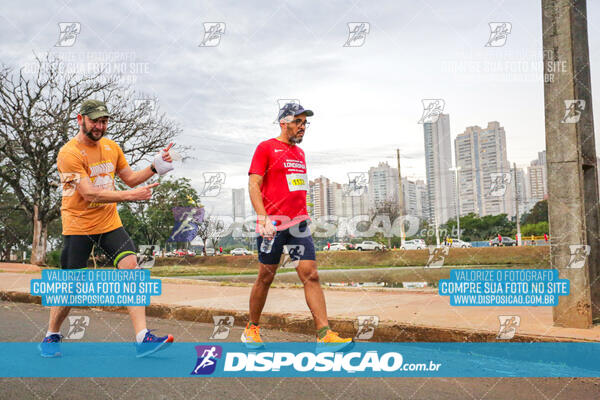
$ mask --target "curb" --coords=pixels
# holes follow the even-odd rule
[[[390,321],[381,321],[376,329],[376,333],[370,341],[381,342],[506,342],[506,340],[498,340],[495,332],[407,324]],[[224,309],[215,309],[187,306],[177,306],[162,304],[152,304],[146,307],[146,315],[150,317],[206,323],[213,324],[213,316],[234,316],[235,326],[245,327],[248,321],[248,313]],[[283,331],[311,335],[315,334],[314,324],[311,318],[289,314],[262,313],[261,318],[261,327]],[[596,342],[591,340],[565,337],[553,337],[525,334],[516,334],[509,342]],[[353,337],[357,330],[356,319],[346,318],[330,318],[330,327],[342,336]],[[23,303],[41,304],[41,297],[14,291],[0,291],[0,300]],[[112,312],[127,313],[126,307],[109,306],[105,307],[90,307],[82,306],[81,309],[95,309]]]

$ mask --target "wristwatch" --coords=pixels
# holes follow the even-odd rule
[[[156,174],[157,172],[157,170],[155,168],[153,164],[151,164],[150,167],[151,171]]]

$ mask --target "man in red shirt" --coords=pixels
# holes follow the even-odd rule
[[[263,346],[259,333],[259,320],[271,284],[286,246],[291,260],[297,263],[296,269],[300,279],[304,285],[305,297],[315,322],[318,343],[344,346],[353,340],[349,338],[341,338],[329,328],[324,295],[319,282],[314,245],[307,222],[309,218],[306,206],[306,196],[309,189],[304,151],[297,146],[302,140],[309,123],[306,118],[312,116],[313,112],[296,103],[288,103],[280,109],[278,116],[281,131],[279,136],[260,143],[255,151],[249,171],[249,192],[251,201],[257,215],[257,231],[259,235],[257,239],[260,266],[258,276],[251,293],[250,302],[249,322],[240,339],[249,346]]]

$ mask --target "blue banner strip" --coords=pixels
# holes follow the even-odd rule
[[[263,349],[248,350],[243,344],[218,342],[206,343],[174,343],[168,348],[143,358],[136,358],[135,344],[129,343],[61,343],[62,358],[41,358],[37,343],[15,343],[1,342],[0,347],[0,376],[5,377],[386,377],[600,377],[600,343],[379,343],[361,342],[341,351],[335,349],[317,347],[315,343],[267,343]]]

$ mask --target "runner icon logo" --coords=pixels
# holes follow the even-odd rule
[[[67,172],[63,173],[59,172],[60,180],[62,191],[62,196],[67,197],[72,196],[75,192],[77,184],[79,184],[81,179],[79,173],[72,172],[72,173]]]
[[[442,115],[445,105],[445,101],[442,99],[422,99],[423,109],[423,113],[421,119],[417,122],[421,124],[426,123],[436,123],[438,120],[441,113]]]
[[[172,233],[168,240],[170,242],[190,242],[197,236],[199,225],[204,219],[204,207],[173,207],[173,214],[175,222],[174,224]]]
[[[226,24],[223,22],[208,22],[203,24],[205,33],[202,41],[198,47],[217,47],[220,43],[221,37],[225,32]]]
[[[234,322],[234,316],[213,316],[214,325],[214,329],[209,339],[218,340],[222,340],[227,339],[230,333],[231,328],[233,328]]]
[[[587,245],[569,245],[571,256],[568,264],[567,264],[566,268],[575,269],[580,269],[584,267],[586,260],[589,255],[591,251],[591,246]]]
[[[195,347],[198,357],[196,365],[194,369],[191,373],[191,375],[209,375],[215,372],[218,358],[219,360],[222,356],[222,346],[213,346],[201,345]]]
[[[503,172],[501,173],[490,173],[490,179],[491,181],[488,196],[493,197],[503,197],[511,181],[511,174],[508,172]]]
[[[59,26],[59,37],[55,47],[70,47],[74,45],[76,41],[77,37],[81,31],[81,24],[78,22],[63,22],[58,24]]]
[[[374,315],[368,315],[366,316],[358,316],[357,318],[358,326],[358,330],[354,338],[358,340],[368,340],[372,338],[377,327],[379,322],[379,317]]]
[[[564,100],[565,106],[565,114],[560,123],[577,123],[581,116],[583,111],[585,110],[586,102],[585,100]]]
[[[490,36],[488,41],[484,47],[501,47],[505,45],[509,34],[511,33],[512,28],[512,24],[509,22],[489,22],[490,32]]]
[[[343,47],[359,47],[363,46],[366,40],[366,37],[370,31],[370,24],[367,22],[351,22],[347,24],[349,31],[348,38]]]
[[[498,316],[500,322],[500,326],[498,334],[496,339],[508,340],[512,339],[515,335],[518,326],[520,326],[520,316],[510,315],[512,316]]]
[[[154,253],[157,246],[153,245],[140,245],[138,251],[137,257],[138,267],[141,268],[151,268],[155,265],[155,260]]]
[[[344,196],[355,197],[359,197],[365,193],[367,189],[368,181],[368,174],[365,172],[348,172],[348,183],[344,191]]]
[[[445,258],[449,253],[449,247],[441,247],[429,246],[429,257],[425,267],[428,268],[440,268],[443,266]]]
[[[304,245],[284,245],[284,258],[282,264],[282,268],[297,268],[301,257],[304,255],[305,249]]]
[[[69,322],[69,330],[64,339],[78,340],[83,338],[86,329],[89,325],[89,316],[68,316]]]
[[[204,186],[202,191],[199,197],[215,197],[219,195],[221,189],[225,182],[226,174],[223,172],[207,172],[203,173],[204,181]]]

